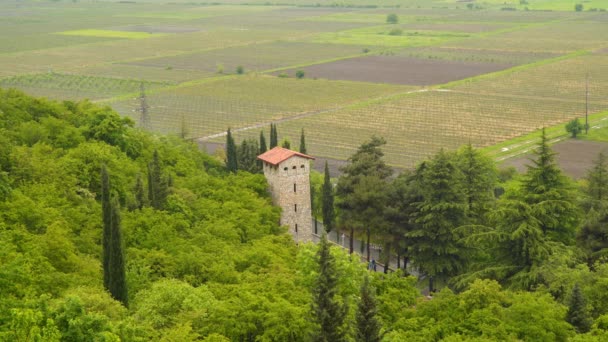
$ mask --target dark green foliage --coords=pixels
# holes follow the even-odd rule
[[[307,154],[306,144],[304,132],[304,129],[302,129],[301,132],[300,141],[300,145],[299,152],[305,154]]]
[[[334,205],[334,192],[333,185],[331,182],[329,169],[327,161],[325,162],[324,181],[322,188],[322,213],[324,229],[328,232],[332,231],[334,227],[335,216]]]
[[[8,173],[1,171],[0,172],[0,202],[6,200],[10,194],[11,190],[10,182],[8,177]]]
[[[534,153],[536,157],[529,166],[522,183],[522,198],[529,205],[533,206],[536,219],[540,222],[543,233],[548,235],[551,239],[569,244],[574,241],[574,230],[579,221],[579,212],[574,203],[573,188],[570,180],[564,176],[555,161],[555,154],[548,145],[546,134],[543,128],[540,142]]]
[[[589,331],[591,327],[593,321],[590,315],[587,307],[586,300],[577,282],[573,288],[570,300],[566,317],[566,321],[573,325],[578,333],[585,333]]]
[[[297,79],[301,79],[304,78],[305,74],[306,73],[302,70],[297,70],[295,75]]]
[[[244,70],[245,71],[243,66],[241,65],[240,65],[236,67],[236,73],[240,75],[240,74],[244,74]]]
[[[261,169],[257,159],[259,148],[257,140],[253,139],[246,139],[241,142],[237,152],[238,154],[238,159],[237,163],[240,169],[252,173],[257,173],[261,171]]]
[[[601,201],[605,200],[608,196],[608,162],[606,159],[606,155],[602,152],[600,152],[597,159],[594,162],[593,168],[587,172],[586,178],[588,182],[587,188],[587,192],[591,198],[595,201]]]
[[[260,130],[259,147],[259,154],[262,154],[267,151],[267,146],[266,141],[263,130],[261,132]]]
[[[577,138],[578,134],[579,134],[583,131],[584,127],[584,126],[577,117],[569,122],[568,123],[565,127],[566,131],[571,134],[572,138]]]
[[[145,206],[147,201],[145,192],[144,188],[144,184],[142,179],[141,174],[138,174],[136,179],[136,183],[134,188],[135,202],[135,208],[140,210]]]
[[[422,195],[422,201],[416,204],[417,209],[414,214],[416,225],[406,234],[410,244],[410,255],[419,268],[430,277],[446,277],[456,274],[464,268],[466,261],[466,249],[460,245],[454,230],[465,222],[467,206],[465,194],[462,188],[462,174],[442,149],[433,159],[417,169]]]
[[[494,163],[492,159],[483,155],[469,143],[459,150],[456,156],[457,160],[457,166],[462,174],[462,187],[467,205],[467,215],[470,219],[471,223],[478,223],[493,205],[495,200],[493,192],[497,181],[497,171]]]
[[[148,165],[148,197],[150,205],[155,209],[159,210],[163,210],[169,191],[169,185],[168,183],[169,179],[163,175],[161,164],[157,150],[154,150],[153,159]]]
[[[289,139],[286,138],[282,141],[281,146],[282,147],[288,149],[292,148],[291,147],[291,144],[289,140]]]
[[[383,138],[374,136],[368,141],[361,145],[355,154],[349,158],[347,165],[342,168],[343,176],[339,179],[336,191],[340,223],[343,227],[349,229],[351,238],[349,251],[353,252],[353,237],[356,232],[365,234],[367,245],[367,256],[369,260],[369,246],[372,230],[381,229],[386,223],[385,218],[381,215],[387,199],[387,179],[392,173],[392,169],[386,165],[383,159],[383,153],[380,147],[387,143]]]
[[[110,286],[111,272],[111,254],[112,232],[112,217],[111,194],[109,176],[105,165],[103,165],[101,169],[101,182],[102,186],[101,191],[101,197],[103,221],[103,236],[102,240],[103,252],[103,259],[102,263],[103,271],[103,279],[104,287],[109,290]]]
[[[377,316],[377,306],[376,302],[375,289],[371,287],[368,276],[366,277],[361,288],[360,295],[360,299],[356,316],[356,327],[357,325],[356,341],[361,342],[379,342],[381,339],[381,325]]]
[[[397,24],[399,22],[399,18],[398,18],[397,14],[393,13],[389,14],[388,14],[386,18],[386,22],[389,24]]]
[[[583,251],[587,253],[588,265],[593,266],[595,262],[601,259],[605,259],[608,255],[608,208],[606,208],[605,203],[596,208],[592,208],[586,215],[585,221],[578,231],[577,234],[577,244]]]
[[[229,172],[236,173],[238,169],[238,161],[237,148],[234,140],[232,136],[230,128],[227,130],[226,147],[226,167]]]
[[[127,307],[128,301],[123,247],[121,235],[121,227],[119,205],[116,199],[111,196],[109,175],[104,164],[101,170],[102,187],[101,191],[102,195],[103,245],[103,261],[104,287],[109,291],[113,298],[120,301]]]
[[[583,4],[577,3],[579,4],[575,4],[575,10],[576,12],[580,12],[582,11],[584,7]]]
[[[312,316],[316,326],[313,340],[323,342],[346,341],[346,335],[344,329],[345,320],[347,312],[347,308],[338,295],[338,280],[336,270],[335,260],[330,251],[330,246],[326,234],[322,234],[317,254],[317,258],[319,267],[318,272],[318,277],[313,288]]]
[[[121,302],[126,306],[128,306],[128,294],[125,267],[125,259],[123,249],[121,219],[119,205],[117,200],[113,199],[111,203],[111,231],[110,244],[109,277],[110,275],[108,289],[113,298]]]
[[[278,136],[277,132],[276,125],[271,123],[270,128],[270,142],[269,149],[271,149],[277,146],[278,146]]]

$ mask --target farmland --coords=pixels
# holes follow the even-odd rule
[[[187,137],[222,143],[222,133],[231,126],[237,140],[256,136],[268,123],[277,122],[280,136],[296,141],[302,128],[306,130],[308,151],[319,157],[346,159],[364,140],[375,134],[387,138],[386,159],[394,166],[409,167],[440,148],[453,149],[469,141],[478,147],[487,147],[531,132],[539,127],[560,124],[585,113],[585,87],[590,115],[608,111],[608,11],[608,0],[585,1],[583,11],[576,12],[571,2],[538,0],[527,3],[491,0],[482,2],[403,0],[351,0],[338,7],[334,1],[296,1],[275,5],[261,1],[226,0],[209,5],[183,1],[146,0],[137,2],[91,1],[27,1],[0,3],[0,87],[14,87],[36,95],[57,99],[88,99],[113,106],[118,112],[139,122],[138,96],[143,83],[150,115],[150,130],[174,134],[187,127]],[[387,23],[387,15],[393,13],[399,17],[396,23]],[[303,80],[295,77],[296,71],[302,71]]]

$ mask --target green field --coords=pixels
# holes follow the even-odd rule
[[[585,0],[582,12],[574,12],[574,2],[539,0],[525,2],[489,0],[469,3],[452,0],[410,0],[292,1],[274,5],[265,1],[226,0],[211,4],[180,0],[174,1],[152,0],[132,2],[98,1],[25,1],[0,3],[0,87],[14,87],[39,96],[60,99],[89,99],[107,104],[139,123],[137,98],[142,82],[146,90],[152,130],[174,134],[187,124],[189,137],[222,142],[221,133],[232,126],[238,139],[257,135],[263,126],[276,121],[281,135],[296,140],[301,128],[306,129],[310,154],[345,159],[372,133],[387,138],[387,159],[392,165],[409,167],[440,148],[453,149],[469,141],[480,147],[489,147],[525,135],[540,127],[560,124],[585,112],[585,81],[588,85],[588,107],[590,114],[608,111],[608,11],[608,0]],[[442,84],[433,83],[425,89],[410,85],[405,75],[401,86],[370,82],[364,77],[385,65],[365,64],[365,56],[389,56],[403,61],[399,68],[433,79],[437,72],[450,72],[450,65],[494,64],[504,70]],[[330,62],[337,63],[359,57],[360,69],[341,69],[344,74],[305,76],[301,81],[293,78],[295,70]],[[408,59],[432,60],[439,69],[409,70]],[[329,81],[349,78],[350,72],[362,75],[365,82]],[[398,14],[398,24],[386,24],[386,16],[391,13]],[[277,77],[284,70],[289,72],[290,78]],[[238,65],[243,67],[244,75],[236,75]]]

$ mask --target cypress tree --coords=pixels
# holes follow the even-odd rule
[[[326,234],[322,234],[320,242],[318,246],[317,258],[319,265],[319,274],[313,289],[313,305],[312,314],[317,327],[313,340],[320,342],[338,342],[346,340],[345,332],[343,328],[347,312],[346,307],[338,298],[338,280],[336,272],[335,258],[331,255],[330,246]]]
[[[259,154],[262,154],[267,151],[267,149],[266,140],[264,134],[264,130],[260,131]]]
[[[237,162],[239,169],[253,173],[258,173],[261,169],[257,159],[259,148],[257,140],[253,139],[244,139],[238,149],[238,158]]]
[[[278,137],[276,127],[276,125],[271,123],[270,130],[270,143],[269,148],[271,149],[277,146],[278,146]]]
[[[566,321],[573,325],[578,333],[585,333],[589,331],[592,323],[592,319],[587,309],[586,304],[586,300],[577,282],[573,288],[568,310],[566,317]]]
[[[374,290],[369,283],[369,277],[366,276],[362,285],[360,292],[360,301],[358,305],[358,309],[356,315],[357,330],[356,337],[356,341],[361,342],[379,342],[381,339],[381,325],[376,316],[377,312],[377,305]]]
[[[121,302],[126,306],[128,306],[128,294],[126,278],[125,263],[123,248],[121,229],[121,221],[118,201],[114,198],[111,202],[111,215],[112,221],[111,228],[110,249],[109,253],[110,255],[109,265],[110,265],[109,275],[110,273],[109,290],[113,298]]]
[[[102,184],[101,193],[102,210],[103,228],[103,239],[102,237],[103,253],[102,260],[104,288],[109,290],[110,286],[110,262],[111,256],[110,252],[111,248],[112,213],[111,206],[109,176],[105,165],[103,165],[101,169],[101,186]]]
[[[136,209],[141,209],[144,207],[146,200],[143,181],[141,175],[142,174],[138,174],[136,180],[135,188],[134,189],[136,204]]]
[[[231,172],[236,173],[238,169],[237,154],[237,148],[231,133],[230,127],[227,132],[226,151],[226,164],[227,170]]]
[[[305,154],[307,153],[305,138],[304,131],[303,129],[301,130],[300,145],[299,152]]]
[[[128,300],[124,258],[121,234],[121,224],[118,200],[111,198],[109,176],[105,165],[101,168],[102,188],[102,206],[103,228],[103,277],[104,287],[109,291],[113,298],[120,301],[126,306],[128,305]]]
[[[334,222],[335,218],[334,205],[334,190],[330,180],[330,174],[327,161],[325,162],[324,181],[322,188],[322,210],[323,224],[327,232],[333,231]]]
[[[153,156],[153,160],[148,164],[148,196],[150,205],[154,208],[158,210],[162,210],[164,206],[169,190],[168,180],[163,176],[160,162],[158,153],[155,149]]]

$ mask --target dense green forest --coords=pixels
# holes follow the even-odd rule
[[[494,163],[469,146],[455,153],[441,152],[412,171],[394,177],[382,160],[383,139],[375,138],[361,146],[337,182],[335,205],[330,211],[322,195],[335,195],[317,174],[315,211],[335,223],[331,225],[386,245],[385,249],[416,266],[424,280],[434,278],[437,291],[431,298],[421,295],[422,282],[403,271],[370,274],[359,260],[327,243],[296,245],[283,227],[278,226],[280,211],[271,205],[264,176],[243,171],[229,172],[222,162],[199,151],[197,146],[176,137],[151,135],[134,128],[133,123],[109,109],[86,102],[55,102],[32,98],[14,90],[0,90],[0,340],[13,341],[480,341],[509,340],[554,341],[600,341],[608,339],[608,270],[604,257],[608,231],[606,162],[602,155],[588,179],[576,184],[556,169],[551,151],[543,139],[530,170],[522,175],[496,171]],[[124,265],[111,271],[124,276],[124,288],[112,287],[115,277],[106,273],[113,262]]]

